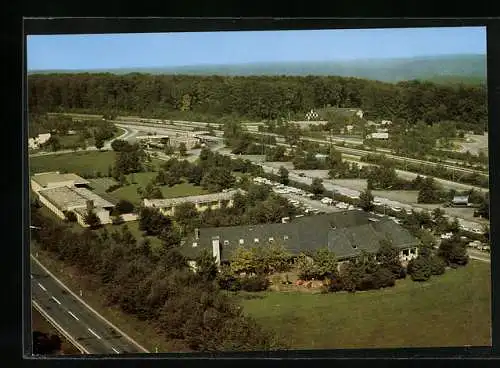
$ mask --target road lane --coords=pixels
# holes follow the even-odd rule
[[[97,316],[51,277],[32,259],[31,263],[32,275],[32,299],[42,306],[49,315],[67,331],[71,333],[78,341],[93,354],[116,354],[117,352],[124,353],[140,353],[147,352],[136,345]]]
[[[469,248],[467,251],[468,254],[471,259],[473,259],[484,262],[488,263],[492,263],[491,262],[490,254],[472,249]]]
[[[50,293],[46,292],[36,287],[32,287],[32,299],[35,305],[42,309],[57,325],[55,326],[60,332],[64,331],[64,335],[71,341],[81,346],[86,354],[104,354],[109,353],[109,349],[102,346],[101,342],[95,340],[95,338],[86,331],[85,327],[78,323],[75,323],[72,317],[60,306],[51,299]]]
[[[50,286],[46,287],[47,292],[36,286],[33,281],[32,294],[32,299],[40,307],[65,331],[80,345],[84,348],[86,353],[91,354],[114,354],[113,349],[114,345],[106,340],[98,338],[89,331],[89,326],[79,318],[75,319],[76,315],[71,311],[72,307],[66,303],[58,302],[54,299]],[[47,279],[43,282],[47,285]]]

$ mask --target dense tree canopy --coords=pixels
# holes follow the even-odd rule
[[[129,74],[125,75],[115,75],[107,73],[95,74],[50,74],[29,76],[28,91],[30,111],[84,110],[122,112],[137,114],[149,114],[180,113],[185,115],[211,117],[216,120],[223,116],[243,117],[257,120],[299,116],[304,118],[304,114],[312,108],[319,108],[327,106],[346,107],[357,107],[364,110],[368,118],[394,119],[398,118],[406,120],[412,124],[420,120],[429,123],[445,120],[457,121],[472,125],[484,125],[487,120],[486,89],[482,86],[448,86],[416,81],[403,82],[392,84],[353,78],[314,76],[301,77],[283,76],[261,76],[239,77]]]
[[[253,350],[266,350],[276,348],[273,337],[266,332],[250,318],[243,315],[242,311],[218,290],[214,282],[217,271],[209,253],[199,256],[199,272],[194,273],[190,271],[185,257],[175,248],[164,247],[153,253],[147,241],[138,241],[125,226],[120,230],[109,232],[103,228],[99,233],[88,230],[81,232],[72,230],[69,226],[39,213],[33,204],[32,224],[40,228],[33,239],[41,249],[52,253],[55,257],[76,267],[81,273],[93,278],[96,286],[100,287],[109,305],[118,307],[124,312],[146,321],[156,328],[160,336],[181,342],[186,347],[195,351],[219,351],[228,349]],[[34,336],[34,353],[53,353],[60,349],[60,340],[35,332]],[[152,228],[158,226],[151,221],[145,224]]]

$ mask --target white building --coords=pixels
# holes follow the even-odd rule
[[[167,216],[174,215],[176,207],[184,203],[193,203],[198,212],[202,212],[209,208],[214,209],[219,209],[224,205],[228,207],[233,207],[233,198],[236,193],[244,193],[244,191],[237,189],[239,190],[229,190],[225,192],[215,193],[203,195],[172,198],[164,199],[143,199],[143,207],[157,208],[163,214]]]
[[[77,221],[82,227],[87,227],[84,220],[87,210],[93,210],[95,214],[99,217],[101,224],[107,224],[111,223],[110,212],[113,209],[114,205],[86,188],[81,188],[65,186],[60,186],[37,191],[39,201],[43,204],[59,217],[66,220],[66,213],[71,211],[76,214]]]
[[[61,187],[65,186],[70,187],[83,187],[87,186],[91,183],[83,178],[77,175],[72,173],[68,173],[62,174],[58,171],[53,172],[47,172],[34,174],[31,178],[31,186],[32,190],[36,193],[41,190],[51,188]]]
[[[387,132],[376,132],[367,135],[367,139],[385,139],[385,140],[389,138],[389,133]]]
[[[31,138],[28,139],[28,145],[30,149],[38,149],[40,146],[41,145],[45,143],[50,139],[51,135],[50,133],[41,133],[43,134],[39,134],[37,137]]]
[[[114,204],[104,199],[87,188],[90,182],[73,173],[62,174],[57,171],[34,174],[31,179],[31,188],[37,195],[40,202],[48,208],[55,214],[62,219],[66,219],[66,213],[71,211],[76,215],[77,221],[80,225],[86,227],[84,219],[88,209],[92,209],[99,218],[102,224],[107,224],[112,222],[110,218],[110,211],[114,208]]]

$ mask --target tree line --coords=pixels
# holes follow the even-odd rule
[[[62,149],[70,149],[75,150],[82,149],[86,149],[90,140],[93,140],[94,145],[99,149],[103,148],[105,141],[111,139],[115,134],[117,129],[111,122],[100,120],[87,120],[84,122],[79,122],[64,116],[50,116],[46,114],[40,114],[31,112],[29,115],[28,126],[28,131],[29,137],[35,137],[43,133],[51,133],[50,139],[39,147],[42,149],[49,149],[52,151],[58,151]],[[77,137],[69,143],[65,143],[62,138],[69,135]]]
[[[488,176],[474,173],[469,173],[465,174],[448,169],[443,166],[439,165],[436,166],[424,165],[411,162],[403,162],[391,159],[381,154],[367,154],[369,155],[362,156],[360,160],[363,162],[372,163],[379,165],[389,166],[395,169],[416,172],[423,175],[427,175],[443,179],[486,188],[489,188],[489,183]]]
[[[36,205],[31,205],[32,224],[40,228],[32,233],[32,240],[43,250],[50,252],[58,259],[78,267],[81,273],[93,276],[105,294],[107,304],[119,306],[123,312],[133,315],[152,324],[165,339],[180,342],[192,351],[263,350],[276,349],[276,340],[271,333],[263,329],[252,319],[243,315],[243,311],[220,292],[215,280],[217,272],[213,258],[208,254],[203,254],[196,260],[199,267],[196,273],[192,272],[185,257],[180,253],[177,246],[165,247],[156,252],[152,252],[148,239],[137,240],[124,225],[121,230],[95,232],[87,229],[82,232],[75,232],[67,226],[40,214]]]
[[[360,138],[364,141],[362,148],[368,150],[378,148],[390,149],[394,154],[403,154],[410,158],[425,159],[437,162],[441,159],[463,160],[467,167],[477,168],[481,170],[488,165],[488,157],[481,149],[477,155],[472,154],[468,151],[464,152],[453,151],[454,146],[453,139],[464,139],[465,131],[457,129],[463,124],[451,121],[441,121],[432,125],[419,121],[414,124],[410,124],[400,119],[396,120],[388,127],[389,139],[385,140],[367,138],[367,134],[375,132],[375,127],[367,124],[368,122],[356,116],[346,117],[332,112],[327,123],[314,125],[303,128],[296,124],[284,121],[269,121],[259,127],[259,131],[277,134],[284,136],[287,143],[297,145],[301,136],[310,136],[326,140],[330,139],[330,135],[341,134]],[[482,135],[484,127],[478,125],[474,130],[475,134]],[[349,132],[344,132],[346,125],[352,125],[353,129]]]
[[[203,118],[216,121],[225,115],[260,121],[279,118],[284,116],[292,118],[296,116],[304,120],[304,114],[311,109],[326,107],[354,107],[363,109],[368,117],[374,119],[403,119],[412,124],[420,120],[430,123],[446,120],[458,121],[473,126],[484,126],[487,118],[486,87],[482,86],[457,85],[449,86],[417,81],[400,82],[393,84],[354,78],[315,76],[298,77],[294,76],[251,76],[247,77],[215,76],[155,75],[133,73],[126,75],[115,75],[108,73],[82,74],[33,74],[28,77],[28,100],[30,111],[84,110],[90,112],[108,111],[149,116],[172,114]]]

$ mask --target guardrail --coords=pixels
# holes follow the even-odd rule
[[[73,345],[81,352],[84,354],[92,354],[80,344],[65,330],[39,305],[36,301],[32,300],[32,304],[37,311],[60,333],[62,335]]]

